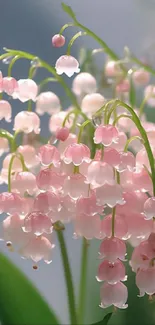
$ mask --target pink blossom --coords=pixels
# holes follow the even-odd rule
[[[122,260],[123,261],[125,260],[126,250],[126,246],[124,242],[120,239],[113,237],[109,238],[105,238],[102,242],[100,246],[99,255],[100,253],[100,258],[104,258],[108,260],[113,263],[118,259]]]
[[[92,185],[94,187],[99,187],[105,184],[106,183],[110,183],[110,184],[114,182],[114,176],[113,169],[111,166],[104,162],[100,161],[92,161],[88,167],[87,174],[87,183]]]
[[[117,93],[124,93],[129,92],[130,88],[130,84],[128,79],[125,79],[121,81],[117,84],[116,89]]]
[[[76,205],[76,211],[77,215],[84,214],[91,216],[94,216],[95,214],[102,213],[104,209],[103,206],[97,206],[96,197],[95,192],[91,190],[89,194],[91,196],[87,197],[81,197],[77,200]]]
[[[132,77],[135,84],[135,85],[140,86],[144,86],[149,82],[150,78],[150,73],[145,70],[142,68],[139,69],[133,72]]]
[[[76,199],[77,199],[83,196],[83,197],[87,197],[88,195],[89,185],[85,183],[85,179],[86,180],[84,176],[80,174],[74,174],[69,176],[65,179],[63,187],[64,195],[69,195],[71,198]]]
[[[14,214],[22,213],[23,209],[22,199],[19,195],[15,193],[4,192],[0,194],[0,214],[4,213],[11,214],[11,215]]]
[[[97,144],[101,143],[105,146],[110,146],[113,142],[116,143],[117,143],[118,137],[118,133],[117,129],[113,126],[111,125],[107,125],[105,126],[101,125],[100,127],[99,125],[95,131],[94,138],[94,142]]]
[[[27,192],[28,194],[33,195],[37,192],[36,177],[35,175],[30,172],[26,171],[22,172],[17,173],[12,181],[12,192],[19,193],[22,197]]]
[[[2,226],[3,236],[4,240],[10,243],[14,246],[14,245],[20,248],[21,247],[27,244],[30,239],[31,235],[29,234],[24,233],[22,229],[23,221],[23,220],[18,214],[14,214],[10,216],[9,216],[3,220]]]
[[[3,91],[7,93],[9,96],[13,94],[14,92],[18,91],[18,83],[15,78],[11,77],[4,77],[3,80]]]
[[[155,253],[154,253],[148,240],[141,242],[138,246],[134,248],[131,258],[130,262],[130,266],[131,266],[133,271],[136,272],[139,270],[137,269],[148,269],[148,268],[150,264],[151,259],[153,258]]]
[[[2,138],[1,136],[0,141],[0,156],[4,155],[3,154],[8,152],[9,150],[9,143],[7,139],[6,138]]]
[[[52,115],[49,121],[49,129],[51,133],[55,133],[60,127],[62,127],[63,122],[67,114],[67,111],[61,111]],[[68,121],[67,120],[65,125],[68,129],[69,128],[72,126],[73,122],[74,115],[72,114],[71,114]]]
[[[17,151],[23,155],[24,161],[27,168],[32,168],[38,166],[40,162],[38,157],[36,153],[36,151],[34,147],[30,145],[22,145],[18,147]]]
[[[106,281],[111,284],[114,284],[120,281],[125,281],[127,280],[127,276],[125,274],[125,268],[123,264],[120,260],[117,259],[114,263],[107,261],[109,260],[104,260],[99,266],[98,268],[97,277],[96,277],[98,281]]]
[[[86,72],[81,72],[83,73],[80,73],[75,77],[73,81],[72,88],[73,92],[78,96],[80,96],[82,94],[88,94],[95,93],[97,89],[97,85],[96,80],[91,74]]]
[[[60,163],[60,154],[57,148],[56,147],[49,144],[45,144],[47,145],[44,145],[40,147],[38,155],[42,164],[42,165],[47,166],[51,164],[52,164],[56,167],[59,167]]]
[[[151,267],[147,269],[139,269],[136,275],[136,284],[140,291],[140,296],[144,296],[145,292],[146,293],[149,295],[153,295],[155,292],[155,268]]]
[[[31,79],[21,79],[17,82],[18,84],[18,88],[13,92],[12,96],[14,99],[18,99],[22,102],[27,102],[25,101],[31,100],[35,101],[37,96],[38,91],[38,87],[36,83]]]
[[[148,220],[153,219],[151,218],[155,217],[155,197],[150,197],[152,198],[149,198],[145,201],[144,208],[145,219]]]
[[[77,143],[77,136],[75,134],[71,133],[69,133],[69,135],[65,141],[63,141],[59,142],[57,147],[58,147],[59,152],[61,153],[61,157],[63,157],[63,154],[67,147],[74,143]]]
[[[56,211],[52,211],[48,214],[52,220],[52,222],[61,221],[64,223],[67,223],[75,219],[76,203],[76,201],[72,199],[69,195],[67,195],[61,198],[61,209],[60,209]]]
[[[36,263],[43,259],[47,264],[51,263],[52,261],[52,250],[55,246],[54,244],[50,242],[47,238],[43,236],[38,236],[40,237],[35,236],[29,241],[27,245],[23,247],[20,251],[20,254],[25,258],[31,259]]]
[[[5,100],[0,100],[0,120],[2,120],[4,118],[6,122],[11,122],[12,110],[11,106],[9,102]]]
[[[103,308],[106,308],[112,305],[113,305],[118,308],[123,309],[127,308],[128,306],[126,303],[128,296],[127,288],[123,283],[119,282],[118,282],[115,284],[110,284],[106,282],[102,285],[100,293],[101,299],[101,305],[99,305]]]
[[[143,215],[139,213],[132,213],[126,217],[126,221],[128,225],[128,230],[129,234],[133,236],[134,237],[145,239],[147,239],[152,231],[153,229],[153,221],[151,220],[145,220]]]
[[[63,161],[67,164],[73,163],[75,166],[79,166],[80,165],[84,162],[90,163],[89,162],[91,161],[90,156],[90,149],[86,145],[81,143],[77,144],[78,143],[74,143],[70,145],[65,149],[65,150],[62,157]]]
[[[115,217],[115,227],[114,232],[115,230],[115,236],[120,239],[127,239],[128,237],[128,225],[124,217],[116,214]],[[102,221],[102,230],[107,238],[112,236],[112,215],[107,215]]]
[[[120,173],[121,172],[127,169],[130,171],[134,171],[135,169],[135,159],[134,155],[130,152],[120,152],[120,163],[118,167],[117,166],[117,171],[118,169]]]
[[[6,183],[7,185],[8,181],[8,170],[9,166],[12,156],[11,152],[10,154],[9,154],[4,158],[1,171],[0,178],[0,184],[2,183]],[[16,173],[22,171],[22,166],[20,161],[21,160],[16,157],[15,157],[13,161],[11,172],[11,176],[13,176],[10,178],[13,178]]]
[[[80,237],[84,237],[88,240],[92,239],[93,238],[98,238],[98,239],[102,238],[101,226],[101,222],[100,217],[99,215],[92,216],[86,215],[84,213],[76,216],[74,224],[75,236]]]
[[[155,105],[155,86],[153,85],[149,85],[145,88],[144,93],[144,94],[147,99],[147,103],[150,107],[154,107]]]
[[[110,78],[117,77],[121,75],[122,73],[120,68],[116,61],[110,61],[110,60],[106,63],[105,68],[105,75]]]
[[[117,143],[114,143],[114,142],[109,146],[112,148],[116,149],[118,152],[123,151],[126,144],[127,138],[126,134],[123,132],[118,131],[118,134]]]
[[[63,47],[65,43],[65,37],[64,36],[59,34],[55,34],[52,38],[52,44],[54,47],[58,47],[59,49],[59,47]]]
[[[49,91],[47,92],[43,92],[37,96],[36,101],[36,113],[42,116],[43,114],[48,113],[50,115],[51,115],[60,111],[61,107],[60,101],[58,97],[55,93]]]
[[[116,149],[112,148],[108,147],[110,148],[105,148],[104,151],[103,161],[112,166],[113,167],[117,168],[120,164],[121,160],[120,162],[120,154]],[[101,160],[101,150],[97,150],[95,156],[94,160]]]
[[[64,185],[64,181],[66,176],[56,172],[49,168],[47,168],[45,169],[40,171],[37,176],[37,185],[39,189],[45,191],[53,189],[54,191],[61,190]]]
[[[38,211],[46,213],[49,213],[51,211],[57,212],[60,211],[61,207],[61,202],[60,198],[56,193],[48,191],[46,191],[46,192],[38,194],[35,198],[34,203],[33,209],[34,211]]]
[[[101,94],[97,93],[90,93],[92,94],[87,94],[83,99],[81,104],[81,108],[84,113],[90,118],[92,118],[93,114],[95,114],[105,103],[105,99]]]
[[[45,214],[41,212],[37,211],[33,211],[35,212],[32,212],[26,216],[23,223],[23,227],[22,228],[24,232],[30,232],[38,236],[42,235],[43,233],[50,234],[53,230],[52,222],[50,218]]]
[[[27,134],[32,132],[33,131],[35,132],[33,133],[39,134],[40,132],[40,120],[37,114],[33,112],[24,111],[20,111],[15,117],[14,122],[14,130],[17,131],[18,130],[22,131]]]
[[[97,188],[96,191],[97,204],[99,205],[103,205],[106,204],[110,207],[112,208],[117,204],[121,204],[121,205],[125,203],[124,200],[123,195],[123,191],[122,187],[118,184],[110,184],[106,183],[102,186]]]
[[[60,57],[56,62],[55,68],[58,75],[60,75],[64,73],[69,77],[70,77],[75,73],[76,73],[80,72],[79,65],[78,61],[72,56],[70,55],[64,55]]]
[[[0,93],[4,92],[3,91],[3,76],[1,70],[0,72]]]

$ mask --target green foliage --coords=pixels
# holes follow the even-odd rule
[[[44,325],[42,324],[51,325],[57,325],[59,324],[53,312],[41,296],[26,277],[7,259],[4,255],[0,253],[0,319],[3,325]]]

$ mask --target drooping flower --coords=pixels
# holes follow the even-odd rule
[[[144,86],[149,82],[150,78],[150,73],[142,68],[139,68],[139,69],[133,72],[132,77],[135,84],[135,85],[140,86]]]
[[[11,77],[4,77],[3,80],[3,91],[9,95],[9,96],[13,94],[14,92],[18,91],[18,83],[15,78]]]
[[[59,167],[60,163],[60,154],[57,148],[56,147],[49,144],[48,144],[41,146],[38,153],[38,156],[40,160],[42,165],[47,166],[51,164],[52,164],[56,167]]]
[[[1,138],[0,136],[0,156],[4,155],[3,154],[8,152],[9,150],[9,143],[7,139],[5,138]]]
[[[100,125],[100,127],[99,125],[95,131],[94,138],[95,145],[96,144],[102,143],[105,146],[109,146],[113,143],[117,143],[118,137],[118,133],[117,128],[111,125]]]
[[[105,99],[101,94],[97,93],[90,93],[92,94],[87,94],[83,99],[81,104],[81,108],[84,113],[90,118],[92,118],[93,114],[95,114],[105,103]]]
[[[38,87],[36,83],[31,79],[21,79],[17,81],[18,85],[18,89],[13,92],[12,96],[14,99],[18,99],[22,102],[27,102],[25,101],[31,100],[35,101],[37,96],[38,91]]]
[[[62,156],[63,161],[67,164],[73,163],[75,166],[79,166],[84,162],[90,163],[89,162],[91,161],[90,156],[90,149],[86,145],[81,143],[77,144],[78,143],[74,143],[70,145],[65,149],[65,150]]]
[[[70,55],[63,55],[56,61],[56,65],[55,66],[57,74],[60,75],[64,73],[69,77],[70,77],[75,73],[76,73],[80,72],[79,65],[78,61],[72,56]]]
[[[0,120],[2,120],[4,118],[6,122],[11,122],[12,113],[12,109],[10,103],[8,101],[4,100],[0,100]]]
[[[14,129],[15,131],[19,130],[22,131],[27,134],[32,132],[33,131],[35,132],[33,133],[39,134],[40,132],[40,120],[37,114],[33,112],[24,111],[20,111],[15,117],[14,122]]]
[[[118,259],[113,263],[108,261],[109,260],[104,260],[99,266],[98,268],[97,277],[96,277],[98,281],[106,281],[111,284],[114,284],[120,281],[125,281],[127,280],[127,276],[125,274],[125,267],[123,263]]]
[[[103,239],[102,243],[101,243],[99,251],[100,257],[100,258],[104,258],[108,260],[113,263],[118,259],[119,259],[123,261],[125,260],[126,250],[126,246],[123,240],[113,237],[109,238],[107,238]]]
[[[58,97],[55,93],[49,91],[47,92],[43,92],[37,96],[36,101],[36,113],[42,116],[43,114],[48,113],[50,115],[51,115],[60,111],[61,107],[60,101]]]
[[[128,294],[127,288],[122,282],[118,282],[115,284],[110,284],[106,282],[101,286],[100,297],[101,295],[101,305],[99,305],[103,308],[106,308],[112,305],[113,305],[118,308],[123,309],[127,308],[129,306],[125,303],[127,302]]]
[[[95,93],[97,89],[97,85],[96,80],[91,74],[86,72],[81,72],[83,73],[80,73],[75,77],[73,81],[72,88],[73,92],[78,96],[94,93]]]

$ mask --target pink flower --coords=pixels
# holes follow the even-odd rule
[[[135,159],[134,155],[130,152],[121,152],[120,155],[120,163],[118,167],[117,168],[118,171],[121,172],[126,170],[127,169],[131,171],[134,171],[135,169]]]
[[[141,242],[138,246],[134,248],[131,258],[130,263],[131,268],[132,266],[132,271],[137,272],[139,268],[140,269],[148,269],[148,268],[150,264],[151,259],[154,257],[154,253],[152,248],[148,240]]]
[[[92,118],[93,114],[95,114],[105,103],[105,99],[101,94],[97,93],[90,93],[92,94],[87,94],[83,99],[81,104],[81,108],[84,113],[90,118]]]
[[[5,138],[0,138],[0,156],[4,155],[3,154],[8,152],[9,150],[9,143],[7,139]]]
[[[150,197],[152,198],[148,198],[145,202],[144,207],[144,211],[145,219],[148,220],[153,219],[151,218],[155,217],[155,197]]]
[[[57,191],[61,190],[64,185],[64,181],[66,176],[58,173],[49,168],[47,168],[45,169],[40,171],[38,175],[37,176],[37,185],[39,189],[44,191],[51,190]]]
[[[69,135],[65,141],[59,142],[57,147],[58,147],[59,152],[61,153],[61,157],[63,157],[64,152],[68,146],[69,146],[74,143],[77,143],[77,136],[75,134],[71,133],[69,133]],[[56,130],[59,132],[59,129]]]
[[[125,242],[117,238],[113,237],[109,238],[105,238],[102,242],[100,246],[99,255],[100,253],[100,258],[104,258],[108,260],[113,263],[118,259],[119,259],[123,261],[125,260],[126,251],[126,247]]]
[[[135,84],[135,85],[140,86],[144,86],[149,82],[150,78],[150,73],[145,70],[142,68],[139,69],[133,72],[132,77]]]
[[[4,118],[6,122],[11,122],[12,110],[11,106],[8,101],[4,100],[0,100],[0,120],[2,120]]]
[[[18,84],[15,78],[11,77],[4,77],[3,80],[3,91],[7,93],[9,96],[13,94],[14,92],[18,91]]]
[[[56,65],[55,66],[57,74],[60,75],[64,73],[69,77],[70,77],[75,73],[76,73],[80,72],[79,65],[78,61],[72,56],[70,55],[63,55],[56,61]]]
[[[153,220],[145,220],[143,215],[139,213],[136,213],[132,212],[131,214],[126,217],[126,221],[128,225],[128,229],[129,235],[132,235],[132,237],[142,238],[143,239],[147,239],[153,230]]]
[[[20,254],[25,258],[31,259],[36,263],[43,259],[47,264],[51,263],[52,261],[52,251],[55,246],[54,244],[49,241],[46,237],[42,236],[37,237],[35,236],[29,241],[27,245],[23,247],[20,251]]]
[[[33,208],[34,211],[38,211],[46,213],[49,213],[50,211],[59,212],[61,208],[61,202],[60,197],[56,194],[52,192],[48,191],[41,193],[35,197]]]
[[[15,116],[14,123],[14,129],[15,131],[19,130],[22,131],[27,134],[32,132],[33,131],[35,132],[33,133],[39,134],[40,132],[40,120],[36,113],[32,112],[25,111],[21,111]]]
[[[37,211],[33,212],[32,212],[25,217],[22,229],[26,232],[31,232],[36,235],[39,236],[43,234],[43,233],[50,234],[53,230],[52,222],[50,218],[45,214],[41,212]]]
[[[18,89],[13,92],[12,96],[14,99],[18,99],[22,102],[27,102],[25,101],[31,100],[35,101],[37,96],[38,91],[38,87],[36,83],[31,79],[21,79],[17,81],[18,85]]]
[[[95,93],[97,88],[97,85],[96,80],[91,74],[86,72],[81,72],[83,73],[80,73],[75,77],[73,81],[72,88],[73,92],[78,96],[80,96],[82,94],[88,94]]]
[[[63,223],[67,223],[75,219],[76,203],[76,201],[72,199],[72,198],[67,195],[61,198],[61,209],[57,210],[57,211],[55,210],[54,212],[52,211],[48,214],[49,216],[52,220],[52,222],[62,221]]]
[[[8,170],[9,166],[12,156],[11,152],[10,154],[9,154],[4,158],[1,171],[0,178],[0,184],[5,183],[7,184],[8,182]],[[12,168],[11,173],[12,171],[11,175],[12,177],[10,178],[13,178],[16,173],[22,171],[22,166],[20,161],[21,160],[16,157],[15,157],[13,161]]]
[[[55,93],[49,91],[47,92],[43,92],[37,96],[36,103],[36,113],[40,115],[47,113],[50,115],[51,115],[60,111],[61,107],[60,101],[58,97]]]
[[[127,308],[128,306],[126,303],[128,296],[127,288],[123,283],[119,282],[118,282],[115,284],[110,284],[106,282],[102,285],[100,293],[101,299],[101,305],[99,305],[103,308],[106,308],[112,305],[113,305],[118,308],[123,309]]]
[[[118,184],[110,184],[106,183],[102,186],[97,188],[96,191],[97,204],[99,205],[103,205],[106,204],[110,207],[113,208],[116,204],[120,204],[121,205],[125,203],[124,200],[123,195],[123,191],[122,187]]]
[[[118,134],[117,143],[115,143],[113,142],[110,147],[116,149],[118,152],[123,151],[126,144],[127,138],[126,134],[124,132],[120,132],[119,130]]]
[[[70,176],[69,176],[65,179],[63,187],[64,195],[69,195],[71,198],[76,199],[77,199],[83,196],[83,197],[87,197],[88,195],[89,185],[85,183],[85,179],[86,180],[84,176],[80,174],[74,174]]]
[[[76,216],[74,224],[75,236],[78,237],[84,237],[88,240],[92,239],[93,238],[98,238],[98,239],[102,238],[101,227],[101,220],[99,215],[92,216],[88,215],[85,215],[84,213]]]
[[[104,162],[100,161],[92,161],[88,167],[87,174],[87,180],[86,178],[87,183],[92,185],[94,187],[99,187],[105,184],[106,183],[113,183],[114,181],[114,176],[113,169],[111,166]]]
[[[95,216],[94,215],[99,213],[99,214],[103,212],[104,208],[101,206],[97,206],[96,197],[95,192],[91,190],[90,192],[90,196],[88,197],[81,197],[77,200],[76,205],[76,211],[77,215],[84,214],[91,216]]]
[[[152,107],[154,107],[155,105],[155,86],[153,85],[149,85],[145,88],[144,93],[144,94],[147,99],[147,104]]]
[[[29,234],[24,233],[22,229],[23,221],[23,220],[18,214],[14,214],[10,216],[9,216],[3,220],[2,226],[3,236],[4,240],[10,243],[14,246],[21,247],[27,244],[30,239],[31,235]]]
[[[19,194],[13,193],[4,192],[0,194],[0,214],[4,213],[11,214],[11,215],[15,213],[15,214],[22,213],[23,209],[22,198],[18,195]]]
[[[136,284],[140,291],[140,296],[144,296],[145,292],[146,293],[149,295],[153,295],[155,292],[155,268],[151,267],[147,269],[139,269],[136,275]]]
[[[116,88],[116,92],[119,93],[126,93],[127,92],[128,93],[130,89],[130,84],[128,79],[125,79],[123,80],[117,84]]]
[[[110,78],[117,77],[121,75],[121,70],[119,66],[116,61],[108,61],[105,66],[105,75]]]
[[[94,142],[97,144],[101,143],[105,146],[109,146],[113,143],[117,143],[118,137],[118,133],[117,129],[113,126],[111,125],[107,125],[105,126],[101,125],[100,127],[99,125],[95,131],[94,138]]]
[[[84,162],[90,163],[89,162],[91,161],[90,156],[90,150],[85,144],[79,143],[80,144],[75,143],[70,145],[64,150],[63,157],[62,156],[63,161],[67,164],[73,163],[75,166],[79,166],[80,165]]]
[[[112,148],[105,148],[104,151],[103,161],[108,164],[112,166],[113,167],[117,168],[120,164],[120,154],[116,149]],[[95,156],[94,160],[101,160],[101,150],[97,150]]]
[[[61,126],[62,128],[62,124],[68,112],[66,111],[61,111],[52,115],[49,121],[49,129],[51,133],[55,133]],[[65,126],[68,128],[70,128],[71,127],[73,123],[74,115],[70,115],[69,119],[70,120],[66,122]]]
[[[114,232],[115,230],[115,236],[120,239],[128,239],[128,225],[124,217],[116,214],[115,217],[115,227]],[[103,218],[102,223],[102,230],[107,238],[112,236],[112,215],[107,215],[107,216]]]
[[[47,166],[51,164],[52,164],[56,167],[59,167],[60,163],[60,154],[57,148],[49,144],[45,144],[47,145],[44,145],[40,147],[38,155],[40,160],[42,164],[42,165]]]
[[[127,280],[127,276],[125,274],[125,268],[123,264],[120,260],[117,259],[114,263],[110,262],[107,260],[105,260],[99,265],[98,270],[97,277],[96,277],[98,281],[106,281],[111,284],[114,284],[120,281],[125,281]]]
[[[18,147],[17,151],[23,155],[24,161],[27,168],[32,168],[38,166],[40,162],[38,157],[36,153],[36,151],[34,147],[30,145],[22,145]]]
[[[69,135],[69,129],[66,127],[61,127],[59,128],[58,128],[56,132],[56,136],[57,140],[64,141],[62,142],[66,141]]]
[[[31,195],[33,195],[37,192],[36,177],[35,175],[30,172],[26,171],[25,172],[21,172],[17,173],[12,181],[12,192],[18,193],[23,196],[26,192]]]

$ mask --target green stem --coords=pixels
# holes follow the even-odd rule
[[[14,160],[16,157],[15,153],[14,155],[12,155],[9,165],[8,172],[8,192],[11,192],[11,173]]]
[[[132,141],[137,140],[138,140],[143,143],[143,139],[141,137],[137,136],[133,136],[129,138],[126,142],[126,144],[124,148],[124,152],[127,152],[129,146]]]
[[[114,237],[115,229],[115,218],[116,208],[115,206],[112,210],[112,237]]]
[[[69,23],[67,24],[66,24],[63,26],[62,27],[60,30],[59,35],[63,35],[62,34],[65,30],[66,29],[69,27],[74,26],[74,23]]]
[[[144,144],[148,157],[150,165],[152,175],[153,191],[154,196],[155,194],[155,169],[154,158],[150,144],[148,139],[147,134],[140,121],[137,115],[131,107],[125,103],[119,100],[116,100],[114,107],[111,110],[108,117],[110,120],[110,117],[113,112],[113,111],[116,107],[120,105],[124,107],[131,113],[132,117],[132,119],[140,133],[143,140]]]
[[[11,77],[12,73],[12,69],[15,63],[19,58],[20,60],[20,56],[18,55],[16,55],[11,61],[8,68],[8,76]]]
[[[58,240],[60,245],[61,255],[63,264],[65,280],[66,280],[67,292],[68,300],[68,304],[70,315],[70,320],[72,325],[74,325],[78,324],[77,321],[76,308],[74,291],[72,275],[70,266],[69,261],[66,245],[62,231],[57,231]]]
[[[143,114],[145,105],[147,101],[150,97],[150,93],[149,96],[144,97],[144,98],[140,106],[139,113],[139,118],[141,118]]]
[[[3,129],[0,129],[0,137],[5,138],[9,141],[10,148],[11,152],[14,152],[16,150],[16,146],[13,135],[7,131]]]
[[[50,77],[48,78],[43,79],[39,85],[39,89],[41,90],[44,86],[50,82],[57,82],[59,81],[55,78]]]
[[[43,59],[42,61],[39,57],[40,65],[40,66],[44,68],[52,74],[53,74],[59,83],[61,84],[65,91],[67,96],[71,99],[73,106],[80,110],[80,107],[75,96],[72,92],[71,90],[60,75],[57,74],[55,68],[51,66],[46,62]],[[10,53],[8,54],[13,56],[18,55],[23,58],[27,59],[31,61],[35,59],[36,57],[36,55],[33,55],[29,53],[23,51],[19,51],[10,49],[5,49],[5,50]],[[0,56],[0,61],[1,59],[4,56]]]
[[[77,143],[80,143],[81,141],[82,133],[86,125],[87,125],[92,122],[90,120],[86,120],[80,127],[80,130],[78,136]]]
[[[142,62],[137,58],[133,55],[131,55],[131,60],[137,64],[142,67],[147,71],[154,75],[155,75],[155,70],[150,67],[150,66],[145,64]]]
[[[29,100],[28,102],[27,111],[31,112],[32,110],[32,100]]]
[[[86,239],[84,237],[83,239],[82,248],[81,265],[81,270],[79,294],[79,298],[78,313],[78,322],[79,324],[83,324],[84,313],[85,309],[85,305],[86,289],[87,272],[88,260],[88,247],[89,245]]]
[[[126,114],[122,114],[118,116],[114,119],[113,123],[114,127],[120,119],[123,118],[128,118],[132,120],[132,116],[130,116]],[[110,120],[108,117],[108,122],[109,124],[109,120]],[[115,110],[114,109],[114,111],[115,111]],[[110,113],[109,112],[109,114],[110,114]]]
[[[71,39],[68,44],[67,51],[67,53],[65,54],[70,55],[72,45],[74,44],[75,40],[81,36],[87,35],[87,33],[83,32],[79,31],[81,32],[76,33]]]

